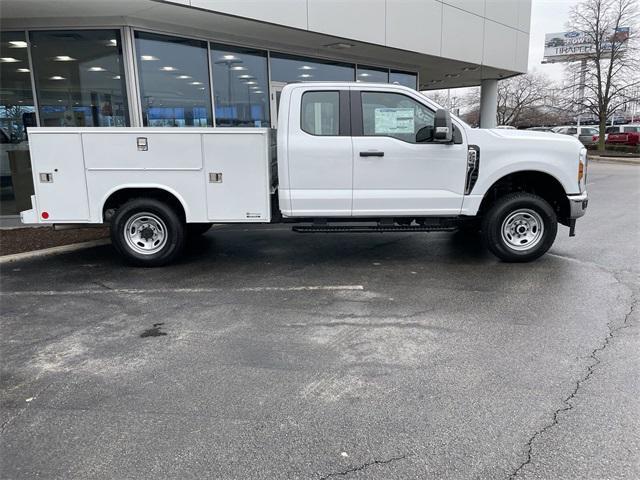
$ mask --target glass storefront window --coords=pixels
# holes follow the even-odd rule
[[[269,112],[269,90],[266,52],[262,52],[247,48],[240,48],[211,44],[211,59],[213,74],[215,116],[216,126],[265,127],[270,127]]]
[[[40,31],[30,32],[31,48],[40,115],[41,126],[73,126],[77,127],[92,126],[129,126],[129,118],[120,34],[119,30],[61,30],[59,31]]]
[[[141,102],[144,126],[180,127],[191,126],[202,127],[213,126],[212,117],[208,63],[207,42],[144,32],[135,32],[135,38]]]
[[[391,70],[389,78],[389,83],[402,85],[413,89],[417,89],[417,74],[413,73],[395,71]]]
[[[388,83],[389,81],[389,71],[385,69],[373,67],[358,66],[357,71],[356,80],[359,82],[365,82]]]
[[[353,65],[334,61],[306,58],[274,53],[271,56],[271,77],[272,81],[283,82],[287,83],[291,82],[308,81],[354,81],[355,75],[355,69]]]
[[[36,126],[36,119],[28,57],[28,45],[24,32],[2,32],[0,48],[0,215],[16,215],[22,210],[31,208],[30,197],[33,193],[33,187],[26,127]]]

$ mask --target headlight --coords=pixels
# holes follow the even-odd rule
[[[585,191],[586,187],[587,163],[587,152],[586,148],[582,148],[579,155],[578,174],[578,181],[579,187],[581,192]]]

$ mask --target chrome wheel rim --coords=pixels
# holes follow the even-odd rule
[[[525,251],[533,248],[542,240],[544,232],[544,224],[540,215],[536,212],[530,209],[518,209],[506,217],[502,224],[501,232],[503,240],[508,247],[517,251]]]
[[[128,246],[137,253],[145,255],[151,255],[160,251],[167,244],[167,229],[163,220],[156,215],[148,212],[141,212],[130,217],[125,226],[124,231],[124,238]]]

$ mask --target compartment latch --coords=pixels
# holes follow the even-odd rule
[[[148,151],[148,141],[147,137],[137,137],[137,147],[138,151]]]

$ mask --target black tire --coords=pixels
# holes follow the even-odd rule
[[[538,258],[548,251],[555,239],[557,232],[557,217],[552,207],[542,198],[536,195],[528,193],[512,193],[498,199],[490,208],[484,217],[482,223],[482,234],[485,245],[492,253],[502,260],[508,262],[528,262]],[[509,227],[506,232],[503,236],[503,227]]]
[[[196,237],[205,233],[212,227],[212,223],[187,223],[186,226],[187,237]]]
[[[183,249],[185,238],[185,226],[173,208],[159,200],[148,198],[136,198],[128,201],[118,208],[112,219],[110,229],[112,243],[118,252],[132,265],[146,267],[155,267],[165,265],[176,259]],[[129,231],[134,232],[136,224],[140,226],[140,238],[138,242],[134,239],[127,240],[125,229],[130,221]],[[163,229],[164,234],[156,246],[152,245],[160,236]],[[145,244],[150,247],[147,253],[142,253]]]

